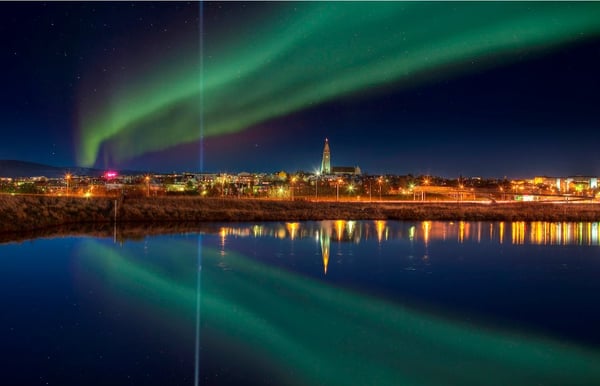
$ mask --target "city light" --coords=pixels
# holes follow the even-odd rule
[[[69,184],[72,177],[70,173],[68,173],[65,175],[66,187],[66,196],[69,196]]]
[[[291,180],[291,188],[290,186],[291,192],[291,199],[293,202],[294,198],[294,183],[296,182],[297,178],[298,177],[293,177]]]
[[[283,171],[271,173],[241,173],[237,174],[221,173],[159,173],[136,175],[121,175],[113,171],[105,171],[100,176],[86,175],[75,175],[69,172],[57,177],[44,177],[0,178],[0,193],[37,194],[76,197],[84,197],[86,191],[93,191],[93,198],[117,196],[140,197],[182,195],[205,197],[254,198],[258,199],[275,197],[295,200],[301,197],[309,201],[344,201],[351,197],[359,201],[372,201],[373,188],[379,191],[379,201],[383,203],[383,194],[386,193],[386,202],[405,201],[412,195],[412,201],[430,202],[435,201],[469,201],[485,203],[508,203],[516,201],[597,203],[600,198],[599,188],[591,188],[593,177],[537,177],[529,179],[508,180],[476,177],[446,178],[441,176],[385,175],[378,176],[355,174],[323,175],[317,171],[313,173],[299,172],[294,174]],[[560,180],[560,190],[556,184],[556,179]]]
[[[117,177],[118,173],[115,171],[107,171],[104,173],[104,177],[107,179],[113,179]]]
[[[343,182],[341,178],[336,180],[336,201],[339,201],[339,184]]]

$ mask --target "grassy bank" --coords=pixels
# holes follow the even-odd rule
[[[75,224],[112,224],[115,220],[120,223],[163,223],[176,222],[183,223],[263,221],[289,221],[342,219],[365,220],[370,219],[410,220],[523,221],[600,221],[600,204],[565,203],[561,204],[539,203],[497,203],[417,202],[391,203],[345,202],[277,201],[265,200],[176,197],[123,199],[118,200],[99,198],[92,199],[60,197],[0,195],[0,233],[28,231]]]

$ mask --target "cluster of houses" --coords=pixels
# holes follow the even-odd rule
[[[394,175],[372,175],[352,173],[342,174],[326,174],[301,172],[291,173],[282,171],[273,173],[184,173],[120,175],[114,172],[107,172],[100,176],[84,176],[68,174],[57,178],[36,177],[8,178],[0,177],[0,193],[62,195],[85,197],[112,196],[146,196],[185,195],[274,198],[285,199],[325,199],[334,197],[338,200],[359,199],[411,199],[415,200],[450,199],[540,200],[566,196],[591,199],[599,198],[598,178],[582,176],[564,177],[537,177],[517,180],[501,179],[486,179],[478,177],[460,177],[452,179],[432,176]]]

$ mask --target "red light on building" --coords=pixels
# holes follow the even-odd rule
[[[107,179],[112,179],[116,177],[117,177],[117,172],[113,171],[108,171],[104,173],[104,177]]]

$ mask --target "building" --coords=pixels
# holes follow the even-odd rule
[[[323,152],[321,170],[321,174],[327,175],[331,173],[331,167],[330,150],[329,146],[328,139],[326,138]]]
[[[331,168],[331,174],[336,175],[361,175],[361,169],[357,166],[335,166]]]
[[[328,140],[326,137],[323,152],[321,168],[321,175],[361,175],[361,169],[357,166],[331,166],[331,154]]]
[[[533,179],[536,186],[543,185],[549,187],[554,190],[561,193],[580,193],[586,191],[598,189],[598,177],[590,176],[581,176],[560,177],[555,177],[537,176]]]

